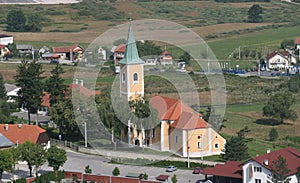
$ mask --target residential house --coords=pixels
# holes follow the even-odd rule
[[[296,38],[294,42],[295,46],[295,50],[299,50],[300,48],[300,38]]]
[[[13,44],[14,40],[13,41],[13,36],[4,34],[0,34],[0,44],[3,45],[7,46],[9,44]]]
[[[173,58],[171,54],[166,50],[164,50],[161,54],[158,59],[158,62],[162,65],[172,65],[173,63]]]
[[[8,98],[7,102],[16,102],[16,99],[18,95],[17,93],[20,89],[20,87],[15,86],[17,85],[9,84],[5,83],[4,86],[5,86],[6,94]]]
[[[20,54],[33,54],[34,50],[32,45],[28,44],[17,44],[16,47]]]
[[[89,96],[100,94],[101,92],[96,90],[92,90],[84,86],[83,81],[84,80],[74,79],[74,82],[69,85],[69,89],[74,91],[78,91],[81,94],[87,97],[91,97]]]
[[[283,70],[288,69],[292,67],[293,66],[291,65],[296,63],[296,58],[294,57],[287,51],[282,52],[274,51],[266,56],[266,58],[267,68],[271,70],[275,69],[276,70]]]
[[[0,44],[0,57],[2,58],[10,54],[10,50],[5,46],[7,45],[4,45]]]
[[[126,50],[126,44],[121,44],[117,46],[112,48],[113,55],[113,59],[115,64],[118,64],[120,60],[124,58],[125,48]]]
[[[64,60],[80,62],[83,61],[83,55],[84,49],[80,46],[77,44],[75,44],[71,46],[53,47],[52,49],[53,53],[59,56],[59,60]]]
[[[101,47],[99,47],[98,52],[98,54],[102,57],[99,59],[103,60],[106,60],[107,58],[106,50]]]
[[[215,182],[230,182],[251,183],[272,183],[271,179],[274,173],[277,173],[272,171],[273,162],[278,160],[279,155],[285,159],[289,172],[285,176],[290,179],[290,183],[298,183],[297,170],[300,166],[300,152],[295,149],[291,147],[286,148],[282,149],[271,152],[270,150],[267,150],[267,153],[259,156],[254,157],[249,160],[245,162],[237,162],[229,161],[222,165],[217,165],[214,167],[209,167],[203,170],[203,174],[208,175],[213,175]]]
[[[130,130],[128,130],[127,134],[123,134],[122,139],[127,139],[126,141],[132,144],[140,146],[147,145],[157,148],[162,151],[171,151],[184,157],[190,156],[193,157],[207,156],[222,153],[226,140],[215,131],[212,126],[202,119],[202,115],[192,109],[179,100],[162,96],[156,96],[150,99],[151,104],[158,112],[161,123],[146,132],[143,128],[137,129],[136,125],[129,122]],[[128,101],[134,99],[144,96],[144,61],[139,58],[137,48],[132,29],[131,22],[130,24],[126,48],[123,59],[119,61],[120,67],[120,97],[125,97]]]
[[[46,130],[43,129],[36,125],[18,124],[0,124],[0,133],[8,139],[14,144],[16,145],[26,143],[24,142],[29,141],[35,144],[39,144],[48,147],[50,147],[50,140]]]
[[[2,149],[6,149],[14,146],[16,145],[12,142],[1,133],[0,134],[0,150]]]

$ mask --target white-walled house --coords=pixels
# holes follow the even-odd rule
[[[246,183],[274,183],[271,179],[274,173],[276,173],[272,171],[273,162],[278,160],[279,155],[285,159],[289,171],[285,176],[291,179],[289,183],[298,183],[297,172],[298,167],[300,167],[300,152],[295,149],[291,147],[286,148],[282,149],[271,152],[268,150],[266,154],[254,157],[249,160],[245,162],[237,162],[229,161],[224,164],[218,164],[214,167],[209,167],[204,170],[202,174],[209,175],[213,175],[215,180],[222,182],[222,180],[227,180],[225,181],[231,180],[235,182]]]
[[[8,44],[12,44],[14,42],[13,37],[14,36],[4,34],[0,34],[0,44],[3,45],[7,46]]]
[[[295,50],[296,50],[300,49],[300,38],[296,38],[294,42],[295,44]]]
[[[294,57],[287,51],[282,52],[274,51],[266,56],[266,58],[267,68],[271,70],[276,69],[280,70],[283,69],[287,69],[291,67],[293,66],[291,65],[296,63],[296,58]]]

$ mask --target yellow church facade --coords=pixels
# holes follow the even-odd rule
[[[184,157],[200,157],[221,154],[226,142],[226,140],[213,129],[212,126],[202,119],[202,115],[183,103],[179,100],[162,96],[155,96],[150,99],[150,103],[154,109],[156,109],[158,113],[158,117],[161,121],[156,127],[146,130],[138,128],[129,122],[128,123],[129,128],[125,138],[130,145],[149,146],[157,149],[161,151],[169,151]],[[124,58],[119,61],[120,67],[120,97],[126,97],[128,101],[139,96],[144,96],[144,61],[139,58],[135,40],[133,34],[132,26],[130,22]]]

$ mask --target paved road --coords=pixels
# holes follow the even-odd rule
[[[176,174],[178,179],[178,183],[190,183],[188,182],[194,183],[198,182],[204,179],[204,175],[192,174],[192,170],[182,170],[180,169],[174,172],[165,172],[165,168],[149,167],[143,166],[123,165],[107,163],[110,161],[102,156],[84,154],[71,151],[67,150],[68,161],[64,165],[62,169],[69,171],[77,171],[84,172],[85,166],[89,165],[92,170],[92,174],[112,175],[112,170],[117,166],[120,170],[120,176],[126,176],[130,172],[138,173],[142,173],[146,172],[150,177],[155,177],[162,174],[166,175],[170,175],[170,178],[174,174]],[[17,168],[16,174],[24,176],[28,176],[28,166],[24,164],[20,164],[16,166],[16,170]],[[41,171],[48,171],[53,169],[47,165],[43,165],[41,168]],[[4,179],[8,179],[10,175],[4,174]]]

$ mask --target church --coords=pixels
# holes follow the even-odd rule
[[[224,138],[214,130],[212,126],[203,119],[201,114],[177,99],[156,95],[150,99],[150,103],[158,112],[158,116],[160,120],[159,124],[150,130],[145,131],[144,129],[139,130],[132,124],[128,123],[129,126],[127,134],[125,134],[129,144],[142,146],[145,145],[163,151],[169,151],[184,157],[201,157],[221,154],[226,142]],[[120,96],[125,98],[129,101],[138,97],[144,97],[144,61],[139,56],[136,43],[133,32],[132,26],[132,22],[130,22],[124,58],[119,61],[120,67]]]

